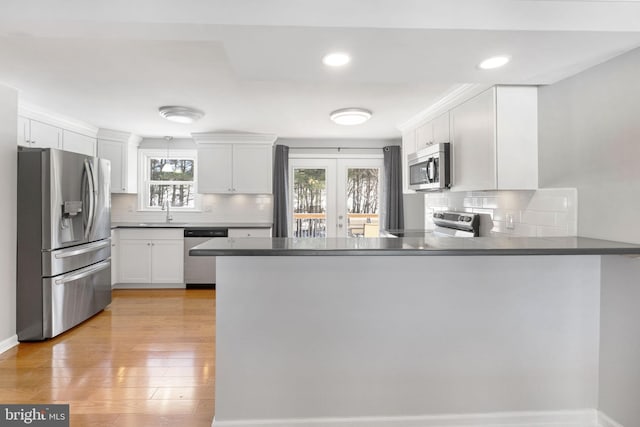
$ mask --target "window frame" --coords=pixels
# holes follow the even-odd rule
[[[177,212],[201,212],[201,196],[198,192],[197,179],[198,158],[196,149],[171,149],[170,151],[159,149],[138,149],[138,210],[154,212],[163,211],[162,206],[149,206],[148,202],[150,195],[150,185],[178,185],[189,184],[193,185],[194,199],[194,207],[177,207],[171,206],[171,210]],[[159,158],[180,159],[194,160],[194,172],[193,181],[163,181],[151,180],[150,172],[150,160]]]

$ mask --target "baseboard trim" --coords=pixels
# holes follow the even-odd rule
[[[234,420],[213,420],[212,427],[260,427],[267,426],[290,427],[455,427],[544,427],[623,427],[616,424],[599,426],[600,415],[596,409],[583,409],[585,410],[555,411],[514,412],[495,413],[430,415],[424,416],[374,417],[326,418],[270,419]]]
[[[603,412],[599,410],[598,415],[598,427],[623,427],[623,426],[615,421]]]
[[[0,353],[2,353],[6,351],[19,344],[17,335],[13,335],[13,336],[6,339],[2,341],[0,341]]]

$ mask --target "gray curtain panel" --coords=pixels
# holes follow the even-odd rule
[[[273,174],[273,222],[272,237],[288,237],[288,219],[289,193],[288,189],[289,183],[289,173],[288,163],[289,147],[282,145],[276,145],[275,150],[275,154]]]
[[[384,158],[384,219],[383,226],[385,230],[398,230],[404,228],[404,215],[403,202],[402,179],[402,163],[401,148],[398,146],[388,146],[383,148]]]

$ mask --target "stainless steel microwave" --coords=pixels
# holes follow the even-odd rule
[[[442,190],[451,186],[450,177],[450,143],[441,143],[429,146],[415,153],[408,155],[409,181],[409,188],[415,190],[419,191]]]

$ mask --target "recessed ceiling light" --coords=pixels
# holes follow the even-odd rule
[[[163,106],[158,108],[160,116],[168,120],[179,123],[187,124],[192,123],[199,119],[203,117],[205,113],[199,110],[188,107],[180,106]]]
[[[492,57],[485,60],[480,63],[478,67],[482,69],[491,69],[498,68],[503,66],[509,62],[510,58],[506,56],[495,56],[497,57]]]
[[[336,52],[325,55],[322,59],[322,61],[325,65],[333,67],[338,67],[343,66],[349,63],[351,59],[349,55],[345,53],[339,52]]]
[[[358,125],[363,123],[370,119],[372,115],[371,111],[365,109],[359,108],[346,108],[333,111],[330,115],[330,119],[337,124],[344,125]]]

